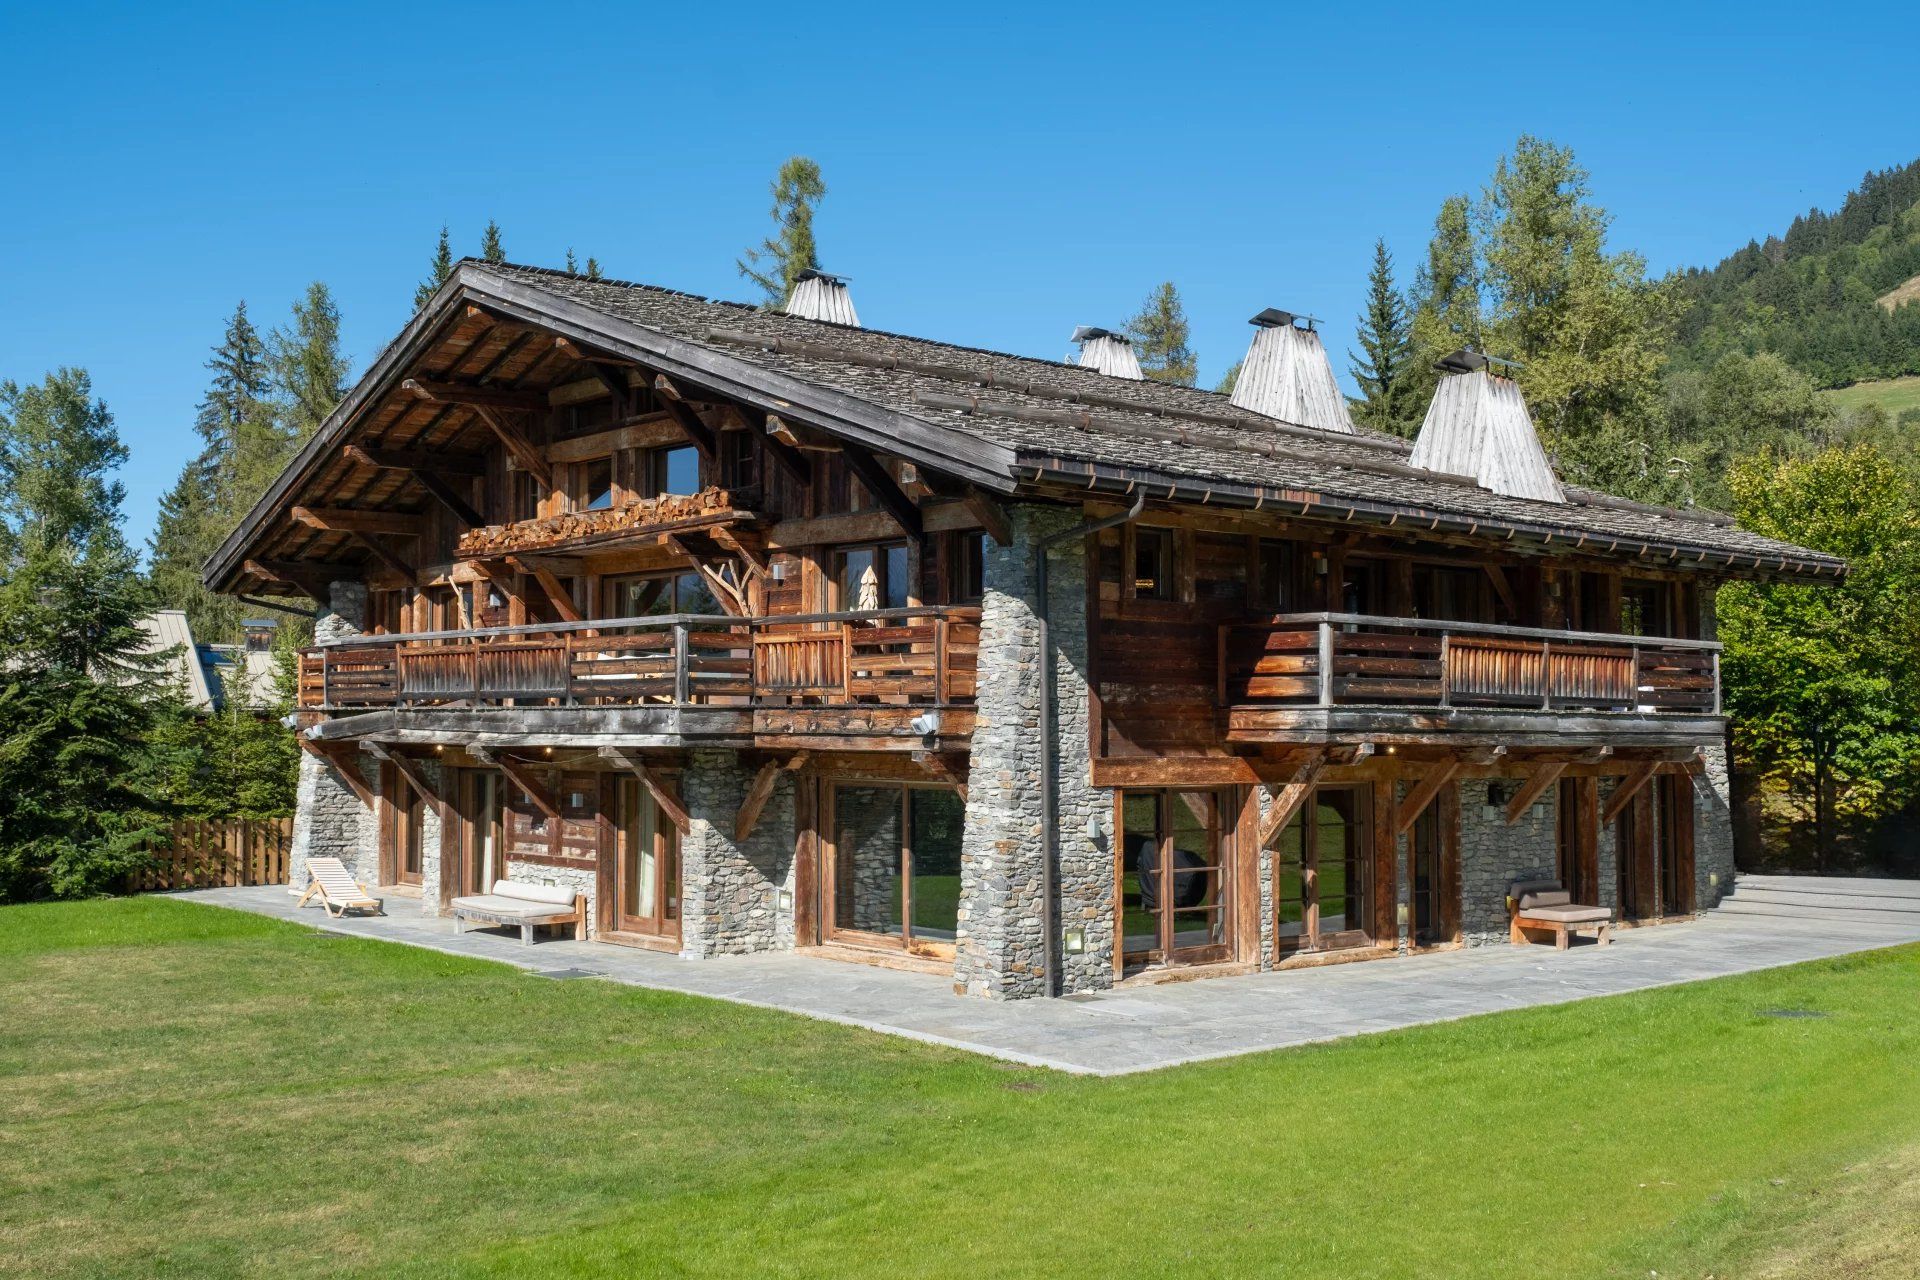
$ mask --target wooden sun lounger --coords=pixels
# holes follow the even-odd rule
[[[340,917],[349,909],[368,909],[384,915],[382,901],[369,895],[363,882],[355,881],[338,857],[309,858],[306,865],[310,881],[295,906],[304,907],[310,897],[318,895],[320,904],[329,916]]]

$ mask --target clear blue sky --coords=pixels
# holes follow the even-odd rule
[[[1385,234],[1409,280],[1441,198],[1478,187],[1515,136],[1528,130],[1574,147],[1616,220],[1612,243],[1644,252],[1656,270],[1712,262],[1813,204],[1833,205],[1864,173],[1920,154],[1920,121],[1907,64],[1920,24],[1912,6],[1699,5],[1473,6],[1392,6],[1300,0],[1252,7],[889,5],[824,13],[818,6],[490,4],[199,7],[8,4],[0,14],[0,149],[9,188],[0,201],[0,378],[31,379],[62,363],[88,367],[133,453],[126,480],[130,533],[146,538],[157,500],[190,453],[207,352],[238,299],[264,324],[278,324],[308,280],[326,280],[339,300],[355,374],[404,321],[442,222],[465,254],[493,216],[513,260],[559,266],[569,245],[614,276],[744,299],[733,259],[767,230],[767,184],[780,160],[798,151],[819,160],[831,191],[817,223],[824,266],[847,275],[868,325],[1057,359],[1076,324],[1120,324],[1162,278],[1181,287],[1208,385],[1245,349],[1248,316],[1271,304],[1322,315],[1342,374],[1373,237]]]

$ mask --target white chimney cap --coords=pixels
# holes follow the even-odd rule
[[[1289,423],[1345,434],[1355,434],[1346,400],[1339,388],[1318,332],[1294,323],[1299,318],[1311,324],[1313,319],[1269,307],[1250,320],[1256,331],[1231,396],[1233,406]]]
[[[808,268],[800,273],[783,309],[786,314],[852,327],[861,327],[844,278]]]
[[[1075,329],[1072,339],[1079,347],[1078,365],[1111,376],[1134,380],[1143,380],[1145,376],[1131,343],[1124,334],[1098,327],[1080,326]]]
[[[1437,363],[1443,373],[1408,461],[1414,467],[1469,478],[1482,487],[1501,495],[1562,503],[1566,498],[1543,448],[1518,385],[1510,378],[1491,371],[1488,366],[1512,366],[1512,362],[1497,360],[1464,348]]]

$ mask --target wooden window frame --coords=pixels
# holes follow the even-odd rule
[[[1155,967],[1173,968],[1227,961],[1236,955],[1239,828],[1244,806],[1234,787],[1176,786],[1162,787],[1127,787],[1114,790],[1111,832],[1114,900],[1113,964],[1116,976]],[[1125,805],[1129,795],[1159,796],[1159,823],[1155,836],[1162,878],[1176,874],[1169,863],[1173,831],[1170,803],[1181,794],[1203,794],[1212,798],[1213,819],[1210,834],[1214,848],[1216,892],[1211,910],[1220,923],[1220,940],[1195,947],[1171,947],[1171,923],[1175,908],[1163,907],[1157,913],[1155,945],[1146,951],[1127,952],[1125,878],[1130,869],[1127,864]],[[1171,886],[1163,883],[1162,894]]]
[[[818,913],[822,937],[831,942],[889,950],[930,959],[952,961],[957,942],[942,940],[917,941],[913,929],[913,872],[911,794],[917,791],[942,792],[957,796],[959,788],[949,785],[888,779],[836,778],[822,782],[818,803],[821,892]],[[897,936],[841,926],[838,921],[839,827],[840,792],[845,789],[899,790],[899,844],[902,932]]]
[[[1301,824],[1301,934],[1282,935],[1281,855],[1277,844],[1272,858],[1274,946],[1276,963],[1300,955],[1313,955],[1385,945],[1381,937],[1380,832],[1382,800],[1393,796],[1391,782],[1345,782],[1316,784],[1288,825]],[[1322,935],[1319,926],[1319,825],[1316,811],[1323,791],[1345,790],[1355,794],[1354,823],[1358,827],[1356,863],[1362,868],[1363,888],[1356,913],[1366,927],[1344,929],[1333,935]]]

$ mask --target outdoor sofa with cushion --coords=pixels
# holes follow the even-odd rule
[[[1570,893],[1556,880],[1532,880],[1513,883],[1508,898],[1512,912],[1510,938],[1514,944],[1523,945],[1532,941],[1531,933],[1547,933],[1552,935],[1558,949],[1568,949],[1570,935],[1592,931],[1600,945],[1609,945],[1613,915],[1611,908],[1573,903]]]
[[[586,898],[566,886],[507,880],[496,880],[489,894],[457,897],[450,904],[457,931],[462,933],[472,926],[519,928],[523,945],[531,945],[534,927],[573,924],[575,939],[586,938]]]

